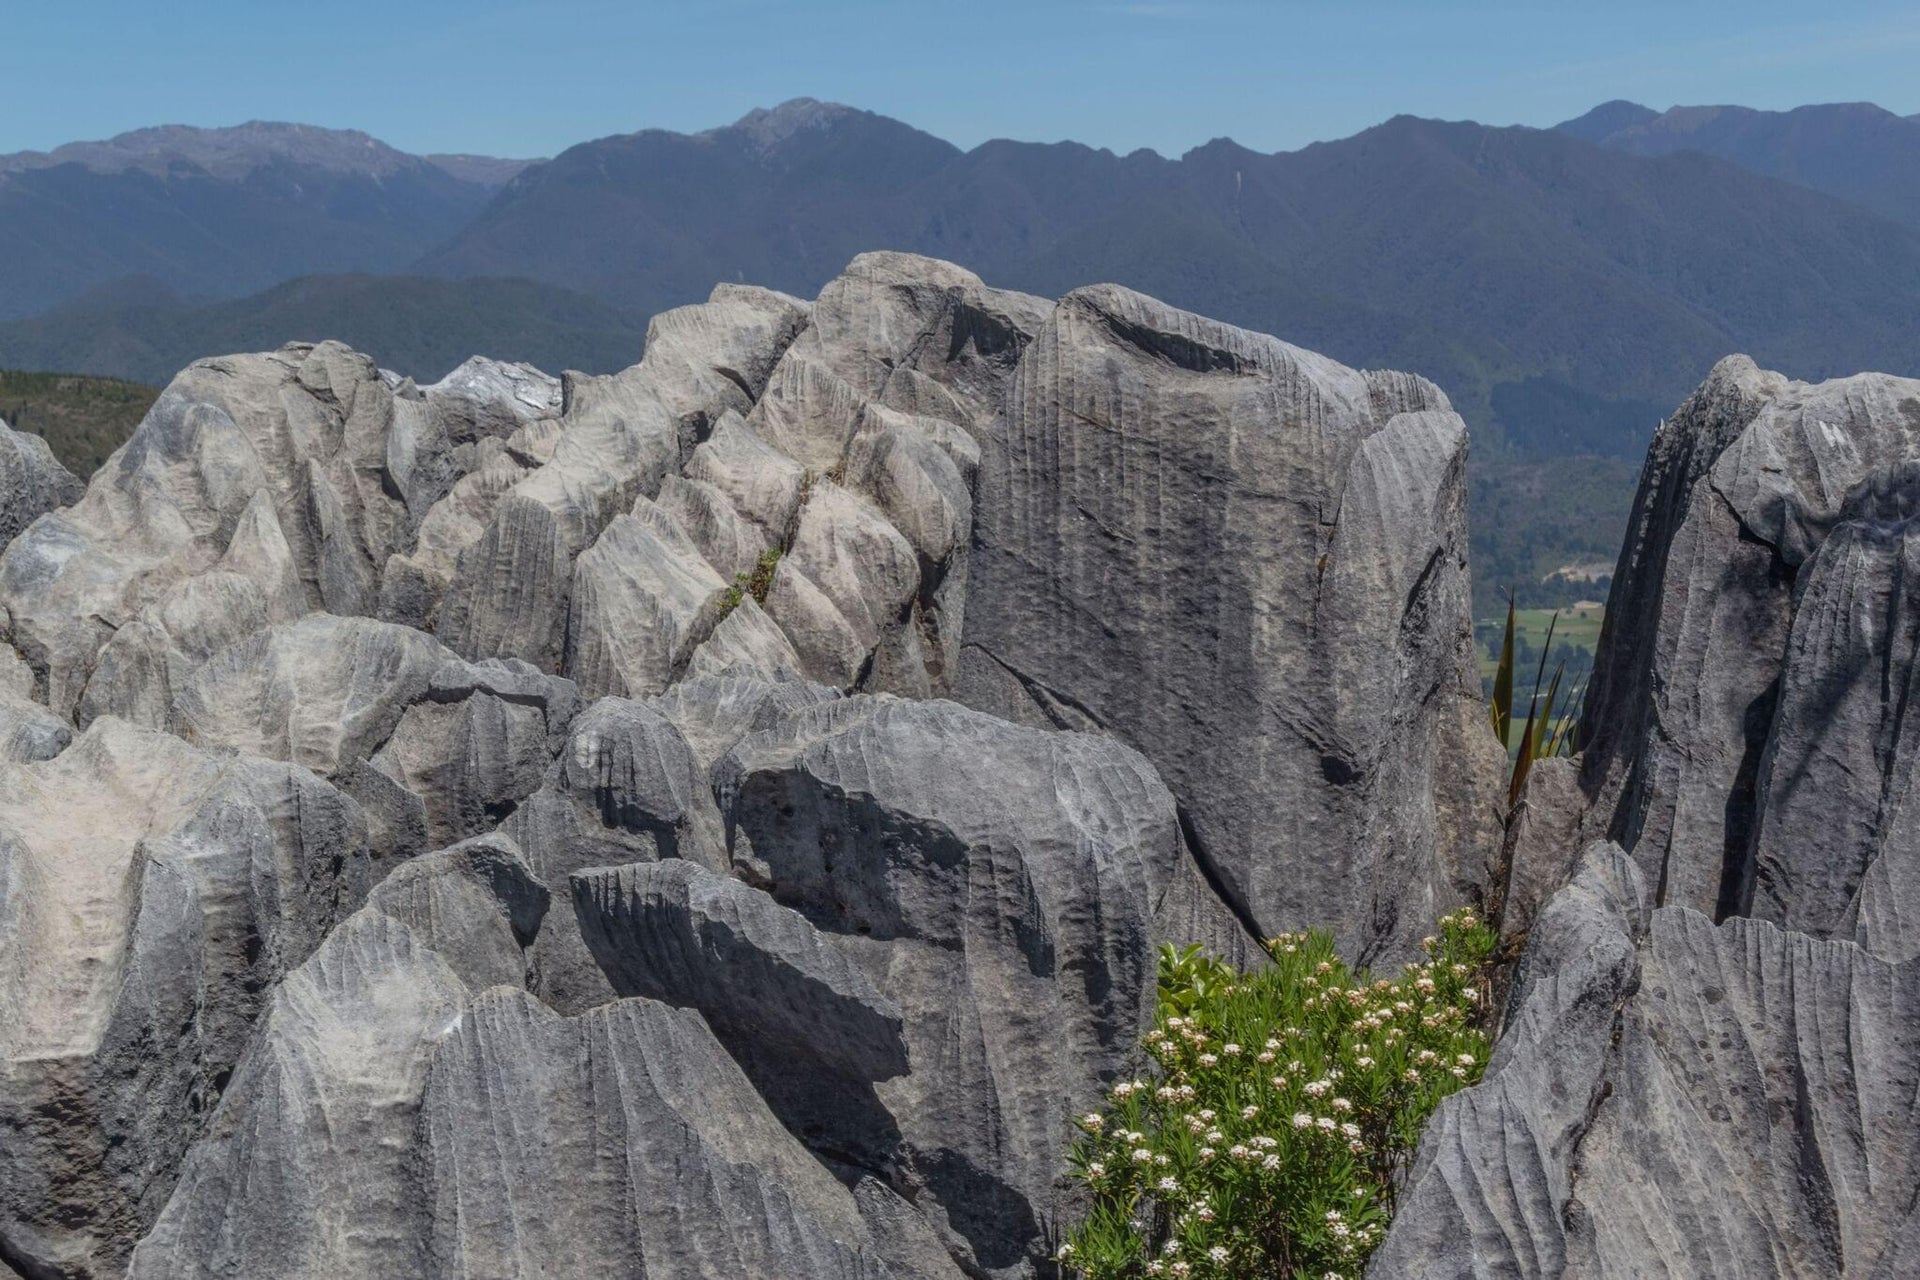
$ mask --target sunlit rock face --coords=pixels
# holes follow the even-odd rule
[[[1368,373],[1102,285],[1056,302],[993,288],[950,263],[862,254],[811,303],[736,284],[655,319],[637,364],[602,378],[476,359],[422,387],[333,342],[196,362],[84,490],[19,439],[0,448],[0,1260],[30,1276],[389,1275],[1043,1277],[1075,1207],[1063,1184],[1070,1125],[1134,1059],[1155,1004],[1155,947],[1189,941],[1255,963],[1254,933],[1326,923],[1361,957],[1398,958],[1445,908],[1488,897],[1500,842],[1500,755],[1473,697],[1463,527],[1465,430],[1437,388],[1409,375]]]

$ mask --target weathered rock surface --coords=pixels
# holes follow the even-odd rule
[[[665,858],[682,859],[716,869],[725,867],[725,834],[705,770],[675,725],[652,706],[624,699],[606,697],[580,714],[538,789],[501,828],[524,851],[532,871],[556,904],[534,945],[532,991],[562,1012],[577,1013],[614,998],[616,989],[583,940],[570,876],[583,869]]]
[[[278,977],[298,965],[366,893],[370,876],[363,821],[353,804],[303,768],[196,749],[169,735],[102,718],[54,760],[0,767],[0,1142],[0,1251],[34,1276],[113,1276],[169,1194],[177,1164],[226,1087],[254,1018]]]
[[[80,482],[60,464],[43,438],[28,432],[16,432],[0,421],[0,549],[42,514],[78,501],[84,489]]]
[[[372,614],[379,602],[382,570],[391,555],[409,550],[420,520],[478,455],[472,442],[478,426],[449,430],[462,416],[406,383],[391,387],[369,359],[335,343],[290,346],[274,354],[203,359],[176,378],[129,441],[90,482],[85,496],[15,540],[0,560],[0,605],[9,611],[12,642],[43,675],[51,710],[66,716],[81,699],[103,644],[184,580],[221,568],[247,580],[261,598],[253,605],[275,620],[314,608],[341,614]],[[446,394],[465,399],[472,389],[463,383]]]
[[[516,656],[551,670],[562,660],[576,558],[591,547],[611,522],[641,498],[656,497],[667,475],[677,472],[700,439],[727,411],[744,412],[807,315],[804,305],[772,291],[720,286],[708,303],[666,314],[651,325],[647,355],[638,366],[609,377],[567,374],[559,433],[550,454],[497,494],[479,535],[457,552],[454,570],[436,612],[435,629],[451,647],[469,658]],[[468,497],[468,521],[479,523]]]
[[[1600,845],[1537,922],[1515,995],[1515,1013],[1484,1082],[1445,1103],[1373,1273],[1398,1276],[1566,1275],[1570,1277],[1898,1275],[1905,1271],[1920,1186],[1920,1135],[1909,1122],[1920,1051],[1920,963],[1887,964],[1853,943],[1819,940],[1747,918],[1719,925],[1685,907],[1645,911],[1641,875],[1618,851]]]
[[[750,1058],[767,1069],[793,1075],[816,1064],[868,1081],[904,1074],[908,1066],[901,1014],[850,960],[799,914],[740,881],[681,860],[669,860],[575,873],[571,881],[587,943],[621,996],[642,995],[699,1011],[737,1058]]]
[[[1822,936],[1856,936],[1891,960],[1920,954],[1920,924],[1905,887],[1920,851],[1909,800],[1912,744],[1903,719],[1917,625],[1906,581],[1906,523],[1915,514],[1920,453],[1920,383],[1870,373],[1810,386],[1759,370],[1746,357],[1729,357],[1661,430],[1652,445],[1615,584],[1589,699],[1582,781],[1601,821],[1639,862],[1659,904],[1685,905],[1715,918],[1752,914]]]
[[[66,748],[72,737],[71,728],[33,700],[35,685],[32,669],[8,646],[0,643],[0,764],[11,762],[25,763],[50,758]]]
[[[949,704],[861,696],[802,709],[739,742],[717,769],[736,860],[748,876],[834,941],[903,1016],[911,1071],[868,1087],[836,1087],[809,1072],[783,1081],[762,1072],[761,1087],[791,1129],[863,1167],[885,1173],[944,1226],[960,1256],[988,1274],[1024,1274],[1055,1211],[1055,1186],[1073,1112],[1129,1061],[1154,1004],[1153,921],[1184,857],[1172,798],[1142,757],[1108,738],[1023,729]]]
[[[1195,941],[1251,963],[1250,929],[1334,923],[1369,957],[1403,948],[1444,907],[1486,894],[1498,863],[1499,755],[1471,689],[1462,526],[1464,431],[1435,388],[1404,375],[1368,374],[1102,286],[1055,303],[994,289],[951,264],[886,252],[861,256],[811,304],[737,285],[655,320],[640,364],[607,378],[474,360],[423,388],[332,342],[196,363],[81,495],[39,479],[32,523],[0,555],[0,1019],[0,1034],[87,1041],[8,1052],[0,1118],[0,1257],[36,1279],[131,1275],[882,1276],[1042,1280],[1063,1211],[1068,1125],[1132,1059],[1154,999],[1155,944]]]
[[[862,1203],[781,1128],[696,1014],[644,1000],[621,1000],[568,1019],[509,984],[477,989],[473,941],[454,929],[429,939],[408,922],[430,877],[453,877],[467,906],[451,915],[483,933],[517,914],[514,886],[491,914],[471,901],[489,880],[449,864],[424,870],[404,913],[377,899],[340,929],[282,986],[205,1139],[194,1149],[173,1199],[133,1258],[131,1277],[194,1276],[484,1275],[825,1277],[958,1276],[936,1251],[874,1236]]]
[[[1463,426],[1437,388],[1413,376],[1356,372],[1285,343],[1192,316],[1116,287],[1098,286],[1065,297],[1020,360],[1007,415],[983,443],[960,692],[967,703],[1026,722],[1108,730],[1147,753],[1179,797],[1201,857],[1241,915],[1269,934],[1309,924],[1330,925],[1362,956],[1404,953],[1440,910],[1483,891],[1498,841],[1498,812],[1446,794],[1494,774],[1497,749],[1477,712],[1465,556]]]

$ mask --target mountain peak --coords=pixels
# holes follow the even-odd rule
[[[68,143],[49,152],[22,152],[0,157],[0,172],[78,164],[99,174],[140,170],[163,174],[177,164],[189,164],[222,179],[238,178],[274,161],[286,161],[337,173],[388,175],[417,162],[412,158],[359,130],[334,130],[306,124],[254,120],[231,127],[209,128],[181,125],[163,125],[126,132],[105,140]]]
[[[771,108],[754,108],[728,128],[746,135],[763,150],[773,149],[804,132],[823,130],[849,117],[866,114],[848,106],[799,96]]]
[[[1581,116],[1555,125],[1555,131],[1596,143],[1630,128],[1642,125],[1657,118],[1659,114],[1646,106],[1622,99],[1615,99],[1601,104]]]

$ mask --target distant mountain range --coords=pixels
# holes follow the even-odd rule
[[[1920,227],[1920,116],[1902,117],[1869,103],[1816,105],[1781,113],[1734,106],[1675,107],[1663,113],[1633,103],[1615,100],[1556,127],[1561,131],[1611,149],[1649,157],[1691,151],[1715,155],[1752,171],[1822,191],[1914,227]]]
[[[1810,379],[1867,368],[1920,372],[1920,123],[1863,104],[1768,112],[1610,103],[1551,131],[1398,118],[1348,139],[1267,155],[1220,138],[1178,158],[999,140],[965,151],[893,119],[802,99],[697,135],[652,130],[584,143],[543,162],[404,155],[365,135],[260,123],[233,130],[150,129],[107,142],[0,159],[0,317],[0,363],[161,379],[185,354],[330,335],[359,342],[391,366],[433,377],[469,351],[593,369],[629,362],[649,313],[704,297],[716,280],[747,280],[810,296],[858,251],[885,246],[949,257],[997,284],[1051,294],[1106,279],[1363,364],[1417,369],[1443,384],[1491,448],[1514,456],[1639,455],[1654,424],[1729,350]]]
[[[402,153],[362,133],[256,122],[230,129],[152,128],[104,141],[69,144],[48,153],[26,152],[0,156],[0,320],[38,314],[129,276],[145,276],[186,297],[221,298],[250,293],[307,273],[402,271],[469,223],[525,163],[474,157],[421,158]]]

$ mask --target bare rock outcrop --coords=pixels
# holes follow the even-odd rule
[[[1083,1109],[1130,1059],[1153,1008],[1155,910],[1174,884],[1184,855],[1172,798],[1143,757],[1108,738],[1019,728],[948,703],[859,696],[798,710],[741,740],[717,768],[736,866],[835,943],[901,1013],[911,1071],[870,1085],[829,1086],[830,1074],[760,1075],[769,1102],[796,1133],[898,1183],[939,1223],[971,1269],[994,1275],[1025,1275],[1056,1212],[1056,1183],[1076,1106]]]
[[[1193,941],[1253,963],[1253,931],[1332,923],[1368,958],[1398,953],[1445,907],[1487,895],[1497,858],[1499,752],[1472,697],[1462,527],[1464,430],[1436,388],[1407,375],[1367,373],[1101,285],[1057,303],[992,288],[951,263],[880,252],[859,257],[811,303],[740,285],[655,319],[639,364],[604,378],[475,359],[424,388],[333,342],[202,361],[182,373],[82,496],[53,477],[23,507],[0,458],[0,497],[34,517],[0,555],[0,1257],[36,1278],[219,1275],[1048,1277],[1072,1116],[1132,1064],[1155,999],[1155,946]]]
[[[1333,926],[1359,955],[1402,954],[1451,903],[1483,893],[1498,840],[1498,807],[1485,783],[1498,775],[1498,748],[1484,728],[1472,658],[1464,513],[1465,428],[1436,387],[1413,376],[1355,371],[1284,343],[1190,315],[1113,286],[1096,286],[1065,297],[1020,360],[1007,413],[982,445],[960,692],[967,703],[1020,721],[1110,732],[1146,752],[1179,798],[1198,855],[1241,918],[1268,934],[1310,924]]]
[[[56,458],[43,438],[25,431],[16,432],[0,421],[0,550],[40,515],[78,501],[84,487]]]
[[[1920,383],[1871,373],[1809,386],[1760,370],[1746,357],[1729,357],[1660,431],[1650,451],[1610,603],[1587,707],[1582,782],[1595,807],[1587,828],[1609,831],[1639,862],[1659,905],[1686,905],[1715,919],[1752,915],[1820,936],[1856,937],[1890,960],[1920,955],[1920,922],[1908,889],[1920,851],[1910,797],[1912,738],[1904,720],[1918,618],[1906,582],[1908,523],[1920,507]]]
[[[1920,962],[1888,963],[1850,942],[1825,941],[1743,917],[1719,925],[1686,907],[1647,908],[1650,891],[1636,865],[1612,846],[1596,845],[1572,883],[1547,905],[1533,929],[1507,1028],[1484,1082],[1443,1104],[1372,1274],[1387,1276],[1746,1277],[1902,1274],[1916,1228],[1915,1199],[1920,1190],[1920,1137],[1909,1122],[1913,1081],[1920,1068]]]
[[[849,1190],[782,1129],[697,1014],[641,999],[617,1000],[574,1018],[556,1013],[510,982],[484,987],[497,973],[484,939],[523,918],[525,886],[494,849],[483,860],[423,866],[406,896],[384,890],[277,989],[255,1041],[157,1225],[135,1253],[130,1277],[409,1275],[428,1277],[488,1275],[816,1277],[851,1280],[959,1275],[928,1241],[878,1235],[897,1204],[877,1185]],[[419,895],[454,893],[466,909],[423,913],[449,927],[423,935]],[[484,903],[488,883],[504,891],[491,911]]]
[[[298,766],[195,749],[171,735],[102,718],[53,760],[0,767],[0,1200],[0,1251],[35,1276],[113,1276],[165,1201],[181,1158],[226,1088],[252,1024],[279,977],[297,966],[366,895],[371,875],[363,820],[353,802]]]

